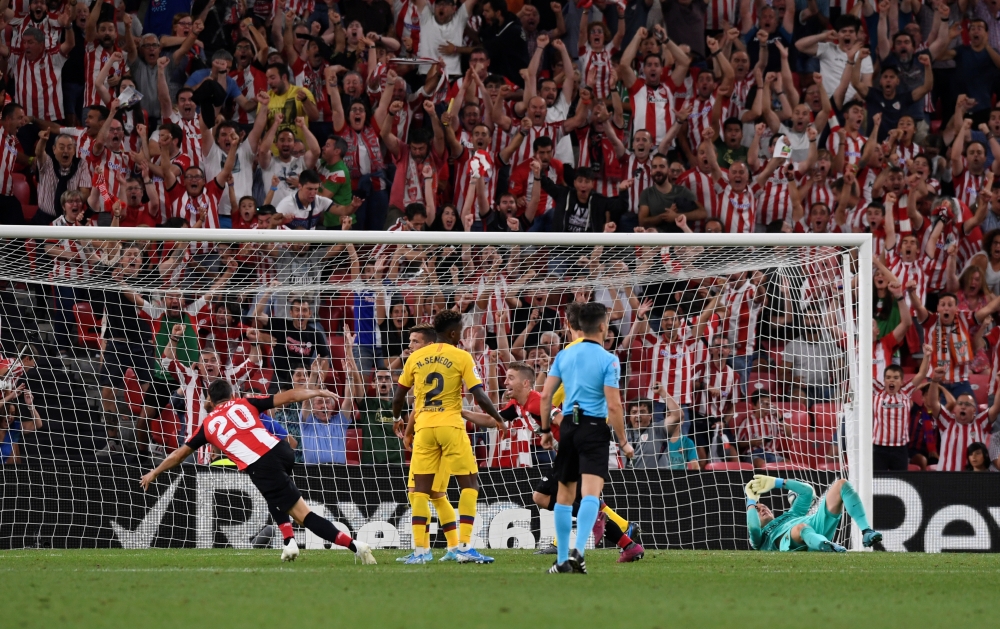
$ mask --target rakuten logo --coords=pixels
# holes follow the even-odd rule
[[[884,536],[883,544],[888,551],[907,552],[906,544],[910,543],[910,547],[921,546],[924,552],[935,553],[946,551],[976,551],[987,552],[997,550],[988,518],[992,520],[994,527],[1000,528],[1000,507],[985,507],[981,510],[966,504],[937,505],[926,508],[924,499],[914,485],[899,478],[874,478],[873,495],[884,498],[893,498],[901,502],[903,517],[901,523],[894,528],[879,527]],[[972,534],[945,534],[946,529],[954,523],[962,523],[956,528],[971,530]]]

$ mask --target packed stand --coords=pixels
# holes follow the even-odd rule
[[[14,464],[27,458],[113,458],[170,449],[200,426],[206,382],[225,377],[249,394],[326,383],[341,399],[281,410],[272,421],[306,463],[398,463],[407,457],[391,425],[391,387],[408,353],[409,329],[448,307],[467,314],[465,347],[477,357],[489,392],[518,423],[507,440],[469,428],[483,466],[530,467],[545,457],[533,435],[538,391],[554,356],[570,338],[565,313],[570,302],[603,301],[613,313],[606,348],[620,355],[636,466],[679,469],[780,466],[837,469],[842,441],[848,335],[842,316],[844,281],[837,257],[821,249],[797,276],[767,268],[699,281],[643,281],[698,262],[693,251],[589,252],[573,260],[525,248],[424,247],[285,244],[241,244],[87,240],[84,226],[603,233],[872,233],[875,245],[874,453],[876,469],[995,469],[1000,456],[1000,436],[993,432],[1000,342],[1000,203],[994,203],[994,175],[1000,165],[1000,108],[993,108],[1000,65],[1000,23],[994,1],[766,2],[735,0],[512,2],[501,0],[364,0],[267,2],[160,0],[147,4],[1,0],[0,222],[81,227],[81,238],[31,243],[14,261],[49,269],[49,285],[7,283],[0,302],[3,392],[0,461]],[[367,288],[294,291],[295,284],[344,286],[357,279]],[[559,289],[568,278],[588,288]]]

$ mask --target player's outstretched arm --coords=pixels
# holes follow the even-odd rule
[[[495,421],[497,427],[501,434],[506,433],[506,425],[503,418],[496,409],[492,401],[487,394],[483,386],[479,385],[472,388],[471,392],[475,401],[481,409]]]
[[[140,485],[145,492],[152,482],[163,472],[177,466],[193,453],[193,449],[186,445],[181,445],[152,470],[140,478]]]
[[[751,490],[759,496],[775,488],[784,488],[797,496],[790,512],[800,515],[806,515],[816,494],[812,486],[806,483],[792,479],[785,479],[757,474],[748,485],[748,497]]]
[[[486,413],[482,413],[473,411],[469,411],[463,410],[461,414],[464,419],[471,422],[477,426],[483,428],[496,428],[497,426],[496,421],[491,416]]]
[[[306,401],[317,397],[336,398],[334,393],[325,389],[293,389],[276,394],[273,398],[274,407],[280,407],[292,403]]]

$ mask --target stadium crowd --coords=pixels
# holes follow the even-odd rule
[[[849,331],[843,320],[843,280],[838,255],[807,251],[797,275],[762,268],[693,282],[671,279],[670,271],[693,263],[687,250],[591,250],[563,259],[553,249],[282,244],[285,230],[799,233],[871,232],[875,243],[873,451],[876,469],[995,470],[1000,462],[1000,434],[992,431],[1000,366],[1000,208],[993,177],[1000,168],[1000,8],[995,0],[798,0],[576,0],[549,2],[513,0],[288,0],[104,1],[0,0],[0,222],[80,227],[80,238],[34,242],[8,259],[49,270],[50,287],[8,281],[0,294],[1,462],[132,457],[170,450],[200,426],[207,382],[225,377],[250,394],[325,383],[341,397],[278,410],[272,419],[305,463],[401,463],[406,457],[391,424],[392,385],[409,352],[409,330],[449,307],[466,314],[465,348],[476,357],[489,393],[514,423],[507,438],[469,427],[483,467],[523,467],[544,462],[535,434],[538,390],[555,355],[570,338],[566,311],[572,302],[602,301],[613,313],[606,348],[620,355],[635,467],[689,469],[746,467],[835,469],[841,451]],[[273,244],[88,240],[85,226],[275,229]],[[93,364],[93,383],[73,376],[81,358]],[[328,284],[337,290],[295,291],[295,284]]]

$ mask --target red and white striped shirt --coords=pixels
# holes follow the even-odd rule
[[[536,182],[529,163],[525,162],[517,168],[512,168],[510,177],[509,192],[517,197],[525,196],[526,202],[530,201],[533,187]],[[548,171],[542,174],[557,183],[561,183],[563,175],[563,164],[557,160],[552,159]],[[538,206],[535,217],[540,216],[554,207],[554,200],[549,197],[544,189],[540,189]],[[519,209],[518,216],[524,213]]]
[[[14,168],[17,156],[17,143],[15,135],[7,133],[2,125],[0,125],[0,195],[5,196],[9,196],[13,194],[13,180]]]
[[[912,280],[916,282],[916,294],[921,303],[925,303],[928,285],[928,275],[926,269],[927,264],[933,261],[921,252],[917,260],[910,262],[905,261],[897,254],[898,245],[886,253],[886,261],[889,268],[904,287]],[[906,291],[906,304],[911,308],[911,315],[915,310],[908,290]]]
[[[756,331],[757,321],[763,306],[755,302],[756,291],[757,287],[747,279],[742,285],[728,292],[724,298],[727,302],[728,312],[723,326],[724,332],[730,344],[734,345],[734,355],[741,356],[752,354],[756,347]]]
[[[634,182],[632,186],[628,191],[629,207],[629,211],[638,215],[639,207],[639,197],[642,191],[653,185],[651,174],[651,160],[648,156],[644,162],[639,160],[634,153],[627,153],[623,158],[623,177],[626,179],[633,178]]]
[[[454,204],[460,213],[464,207],[465,198],[472,185],[471,180],[472,174],[470,166],[476,150],[465,147],[456,162],[454,174]],[[487,197],[490,207],[494,205],[496,186],[496,165],[493,164],[493,176],[485,180]],[[478,210],[473,206],[473,216],[479,216]]]
[[[985,183],[986,177],[986,171],[979,175],[974,175],[967,168],[953,180],[956,198],[963,203],[970,207],[974,204],[980,191]]]
[[[701,206],[705,208],[709,216],[717,216],[716,210],[717,193],[710,173],[705,173],[696,168],[693,168],[686,171],[679,176],[676,181],[677,185],[687,188],[694,194],[696,200]]]
[[[202,191],[197,197],[192,198],[182,183],[178,182],[170,189],[166,190],[165,197],[169,217],[179,217],[185,220],[189,225],[194,225],[201,209],[207,210],[207,217],[203,227],[207,229],[219,228],[218,203],[225,189],[219,186],[215,178],[207,182]]]
[[[205,409],[204,405],[208,398],[206,394],[209,382],[195,369],[185,365],[176,359],[161,358],[161,366],[165,372],[174,374],[178,381],[185,400],[185,419],[186,435],[193,436],[200,430],[208,414]],[[201,464],[211,463],[212,457],[211,447],[205,446],[198,449],[196,453],[197,462]]]
[[[857,165],[861,160],[863,149],[867,139],[863,135],[851,136],[849,133],[846,137],[845,160],[845,164]],[[827,142],[827,148],[832,155],[836,155],[839,149],[840,137],[838,133],[830,133]]]
[[[873,344],[873,380],[881,384],[884,380],[884,374],[886,367],[893,364],[893,357],[895,349],[898,344],[893,334],[889,333]]]
[[[912,382],[908,382],[895,394],[888,394],[880,380],[875,380],[873,384],[873,444],[880,446],[903,446],[909,444],[909,412],[912,404],[911,395],[914,390]]]
[[[649,334],[643,339],[643,360],[640,366],[640,374],[648,374],[648,388],[645,398],[662,402],[666,401],[665,395],[670,395],[679,405],[690,405],[692,401],[692,385],[694,370],[690,344],[682,339],[671,341],[661,335],[657,336]],[[653,387],[654,383],[660,383],[660,395],[655,395]]]
[[[965,424],[959,423],[953,412],[942,405],[936,422],[940,432],[939,460],[936,468],[940,471],[962,471],[967,463],[966,449],[971,444],[976,442],[987,443],[990,436],[988,411],[983,411],[977,414],[971,423]]]
[[[744,416],[737,426],[736,435],[738,441],[744,443],[757,440],[764,441],[766,447],[767,443],[777,437],[779,433],[778,421],[774,412],[764,412],[762,417],[757,417],[755,413],[750,413]]]
[[[315,0],[287,0],[284,5],[286,11],[290,10],[295,12],[295,14],[304,18],[308,18],[315,11]]]
[[[197,434],[189,441],[190,445],[200,445],[207,442],[217,447],[242,470],[257,461],[279,443],[279,440],[269,433],[260,420],[260,411],[248,400],[244,398],[225,402],[217,406],[204,420]],[[273,402],[266,398],[259,401],[273,406]]]
[[[293,81],[294,85],[308,89],[314,96],[319,95],[316,99],[316,106],[319,112],[319,117],[314,121],[309,122],[330,122],[332,114],[329,99],[322,97],[325,91],[326,82],[324,74],[326,66],[330,65],[323,60],[318,68],[314,68],[300,56],[292,65]],[[407,136],[398,136],[404,138]]]
[[[539,126],[532,126],[523,140],[520,146],[511,157],[510,167],[512,171],[523,162],[529,162],[534,150],[532,147],[536,139],[540,137],[547,137],[551,138],[554,144],[558,144],[564,134],[564,126],[565,120],[561,122],[553,123],[546,122]]]
[[[9,23],[12,29],[9,48],[11,55],[9,63],[12,67],[24,53],[23,40],[24,32],[30,28],[35,28],[43,32],[44,38],[44,48],[45,52],[51,52],[59,48],[63,30],[58,21],[58,13],[50,13],[39,22],[35,22],[30,15],[12,18]]]
[[[202,151],[201,131],[200,124],[196,117],[189,120],[183,119],[179,112],[175,110],[169,116],[170,121],[178,125],[184,133],[184,137],[180,147],[181,151],[190,158],[192,166],[201,167]],[[268,186],[270,182],[265,182]]]
[[[925,342],[934,347],[935,352],[931,362],[932,367],[943,367],[945,370],[944,383],[952,383],[968,381],[972,372],[971,368],[974,356],[973,337],[971,330],[978,326],[974,313],[967,311],[957,311],[954,315],[954,322],[950,325],[944,325],[940,322],[938,313],[930,313],[922,323],[925,333]]]
[[[714,93],[707,99],[702,99],[697,96],[689,102],[693,107],[692,112],[689,117],[687,123],[688,127],[687,132],[689,145],[693,151],[697,151],[702,141],[705,132],[710,126],[711,111],[716,101],[716,94]],[[720,129],[715,129],[717,138],[721,136]],[[728,106],[723,102],[724,109]]]
[[[529,467],[533,466],[532,445],[535,440],[534,432],[539,425],[541,395],[536,391],[530,391],[524,406],[519,405],[513,397],[500,413],[508,423],[508,431],[503,440],[498,440],[497,430],[490,430],[490,450],[488,456],[488,467],[506,468]]]
[[[714,207],[716,211],[712,214],[721,220],[724,233],[753,233],[757,210],[756,194],[759,189],[755,184],[749,186],[741,192],[735,192],[728,183],[723,189],[717,183],[716,188],[718,195]]]
[[[810,187],[806,198],[803,203],[806,215],[811,207],[820,202],[830,208],[831,215],[835,207],[836,197],[830,185],[829,177],[819,182],[814,181]],[[810,173],[799,173],[798,184],[800,188],[806,184],[811,177]]]
[[[254,98],[259,92],[268,90],[266,74],[251,64],[242,70],[236,69],[232,70],[229,75],[234,79],[243,96],[247,98]],[[256,119],[256,108],[252,111],[247,111],[237,105],[234,109],[232,120],[240,124],[252,124]]]
[[[968,261],[979,251],[982,240],[982,233],[977,228],[968,234],[964,232],[963,222],[968,217],[963,217],[962,221],[953,220],[947,223],[939,237],[934,257],[928,259],[925,268],[928,278],[928,288],[931,292],[943,290],[946,286],[947,276],[946,270],[948,257],[947,249],[956,242],[958,246],[956,264],[956,269],[963,269]],[[921,251],[926,251],[926,246],[932,233],[932,229],[926,228],[921,241]]]
[[[764,184],[758,200],[759,206],[758,222],[763,225],[767,225],[774,221],[779,220],[790,223],[793,207],[793,200],[790,180],[796,175],[796,165],[786,163],[777,169]]]
[[[89,276],[93,269],[91,258],[96,251],[88,244],[89,240],[64,239],[57,241],[48,239],[47,244],[61,246],[66,252],[68,258],[53,256],[53,267],[49,274],[50,281],[77,281]],[[52,222],[52,226],[69,226],[64,216],[59,216]],[[81,230],[86,228],[83,226],[79,226]]]
[[[736,21],[739,17],[738,3],[737,0],[709,0],[708,5],[705,9],[705,27],[706,31],[727,30],[735,25]]]
[[[88,42],[85,47],[84,57],[85,69],[85,88],[83,106],[88,107],[103,104],[98,93],[96,80],[101,70],[113,53],[121,52],[126,60],[128,57],[121,48],[116,45],[109,49],[96,42]],[[124,61],[113,63],[109,77],[122,77],[129,71],[125,61]]]
[[[63,120],[62,85],[62,69],[67,59],[58,48],[53,52],[46,52],[36,61],[30,61],[24,56],[19,57],[14,73],[15,83],[14,100],[23,107],[25,115],[42,120]]]
[[[655,88],[647,85],[644,79],[636,79],[629,92],[632,109],[632,115],[633,135],[637,130],[644,129],[650,132],[653,137],[653,146],[657,146],[673,123],[674,102],[673,91],[668,85],[662,83]]]
[[[724,110],[723,120],[729,117],[734,117],[742,119],[742,115],[747,111],[746,101],[749,95],[750,89],[755,86],[755,79],[753,74],[749,73],[745,78],[737,80],[734,84],[733,93],[731,94],[728,106],[728,110]]]
[[[918,155],[922,154],[923,150],[921,146],[911,142],[907,147],[898,143],[894,151],[898,156],[903,163],[899,165],[905,168],[905,162],[912,159]]]
[[[102,153],[96,155],[91,152],[88,161],[92,175],[93,188],[103,183],[106,187],[110,195],[119,199],[123,196],[120,192],[121,186],[118,174],[128,177],[133,173],[133,163],[131,158],[125,151],[113,151],[105,144]]]
[[[611,58],[613,43],[606,44],[603,50],[593,50],[588,43],[582,47],[579,59],[583,79],[585,82],[592,68],[596,70],[596,77],[594,86],[595,98],[603,100],[609,97],[612,88],[611,81],[611,73],[614,65]]]
[[[700,363],[696,370],[696,376],[699,387],[695,394],[696,411],[703,417],[722,418],[726,411],[727,406],[736,402],[739,394],[738,377],[733,369],[724,363],[720,366],[714,361]],[[711,392],[717,389],[718,395]]]

